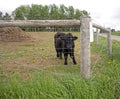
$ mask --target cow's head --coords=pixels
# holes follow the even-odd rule
[[[74,36],[70,33],[66,34],[62,37],[62,39],[64,42],[64,47],[68,49],[73,49],[74,47],[74,40],[75,40],[79,37]]]

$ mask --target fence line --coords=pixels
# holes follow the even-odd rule
[[[72,20],[0,20],[0,27],[11,26],[80,26],[81,34],[81,62],[82,60],[81,65],[81,73],[83,77],[88,78],[90,77],[90,63],[91,65],[90,56],[90,23],[91,19],[90,21],[91,18],[88,16],[84,16],[79,19],[81,20],[74,20],[76,19]],[[95,28],[100,29],[104,31],[108,32],[108,55],[110,56],[112,53],[112,48],[111,37],[111,33],[110,29],[107,29],[101,26],[94,23],[91,25]]]

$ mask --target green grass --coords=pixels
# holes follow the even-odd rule
[[[113,46],[113,53],[110,59],[107,55],[107,40],[104,38],[100,37],[99,40],[99,44],[97,45],[96,46],[95,42],[91,43],[91,51],[92,55],[93,53],[98,55],[94,60],[91,65],[91,78],[89,79],[85,79],[81,77],[80,73],[79,54],[79,40],[75,42],[77,46],[76,47],[75,52],[78,63],[78,65],[73,65],[71,61],[69,61],[69,65],[67,66],[62,65],[64,64],[63,60],[59,60],[55,58],[55,53],[53,47],[52,39],[53,34],[51,33],[52,34],[47,34],[49,38],[47,40],[48,43],[44,42],[38,42],[38,44],[35,42],[24,44],[19,44],[19,43],[15,46],[15,50],[14,48],[8,49],[8,46],[7,46],[3,44],[2,47],[2,55],[0,65],[0,99],[120,99],[120,61],[119,63],[120,57],[120,50],[119,52],[120,46],[120,42],[114,41],[112,42]],[[8,68],[10,63],[14,60],[28,65],[28,66],[23,68],[21,64],[14,67]],[[42,69],[41,68],[42,65],[46,66],[46,68]],[[26,61],[22,59],[22,62],[20,59],[25,57]],[[75,33],[74,35],[78,35],[79,37],[79,33]],[[4,59],[7,59],[8,65]],[[29,76],[26,80],[26,75]],[[12,63],[12,65],[17,65],[15,64]],[[97,61],[98,56],[99,58]],[[6,68],[3,67],[6,66]]]
[[[110,34],[120,36],[120,32],[113,32]]]
[[[117,96],[119,96],[120,91],[119,87],[120,85],[119,80],[120,82],[120,73],[114,73],[110,70],[112,69],[107,69],[105,73],[105,71],[97,77],[96,78],[92,78],[88,80],[83,79],[80,75],[63,74],[52,74],[49,72],[38,72],[34,74],[33,75],[29,80],[24,80],[20,77],[18,75],[12,76],[8,78],[4,81],[1,81],[1,85],[0,90],[1,90],[0,97],[2,99],[25,99],[48,99],[88,99],[111,99],[115,99],[115,94],[117,98]],[[119,68],[116,66],[118,70],[119,69]],[[115,68],[111,68],[114,69],[116,72]]]

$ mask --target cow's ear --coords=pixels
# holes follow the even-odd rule
[[[74,35],[73,40],[77,40],[79,38],[75,36]]]

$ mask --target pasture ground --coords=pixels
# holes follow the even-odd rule
[[[3,72],[3,74],[8,75],[12,75],[16,73],[18,73],[22,75],[26,78],[26,77],[28,78],[33,71],[36,70],[45,70],[49,67],[62,66],[60,65],[64,66],[63,63],[64,63],[63,59],[61,60],[56,58],[56,54],[54,46],[54,34],[56,33],[48,32],[31,32],[27,34],[30,35],[32,37],[31,40],[24,41],[18,42],[0,42],[1,55],[0,64],[2,66],[0,66]],[[79,39],[74,43],[76,44],[75,53],[76,58],[78,65],[76,65],[77,67],[80,63],[79,54]],[[73,67],[70,57],[69,59],[69,65],[67,66],[72,65]],[[79,35],[78,33],[74,33],[74,35],[78,36]],[[54,71],[58,72],[59,71],[53,70]],[[27,68],[27,72],[26,70]]]
[[[53,71],[51,72],[62,72],[62,68],[61,71],[57,69],[57,71],[55,66],[63,66],[65,67],[72,66],[70,67],[74,66],[75,68],[79,68],[80,62],[80,57],[79,53],[80,45],[80,38],[77,38],[79,39],[75,41],[75,56],[78,64],[77,65],[73,65],[71,60],[69,56],[68,62],[69,61],[67,66],[65,66],[63,65],[64,61],[64,59],[58,59],[56,58],[56,54],[54,46],[54,34],[56,33],[48,32],[29,32],[31,33],[27,33],[32,36],[31,40],[24,41],[18,42],[1,42],[0,47],[1,51],[1,57],[0,61],[1,67],[2,70],[5,75],[10,75],[16,73],[18,73],[24,76],[26,77],[24,78],[28,78],[33,71],[36,70],[46,70],[51,67],[52,67]],[[92,54],[92,61],[96,59],[97,55],[98,54]],[[72,34],[79,37],[79,33]],[[27,72],[26,70],[27,68]],[[29,70],[30,68],[30,72]]]

